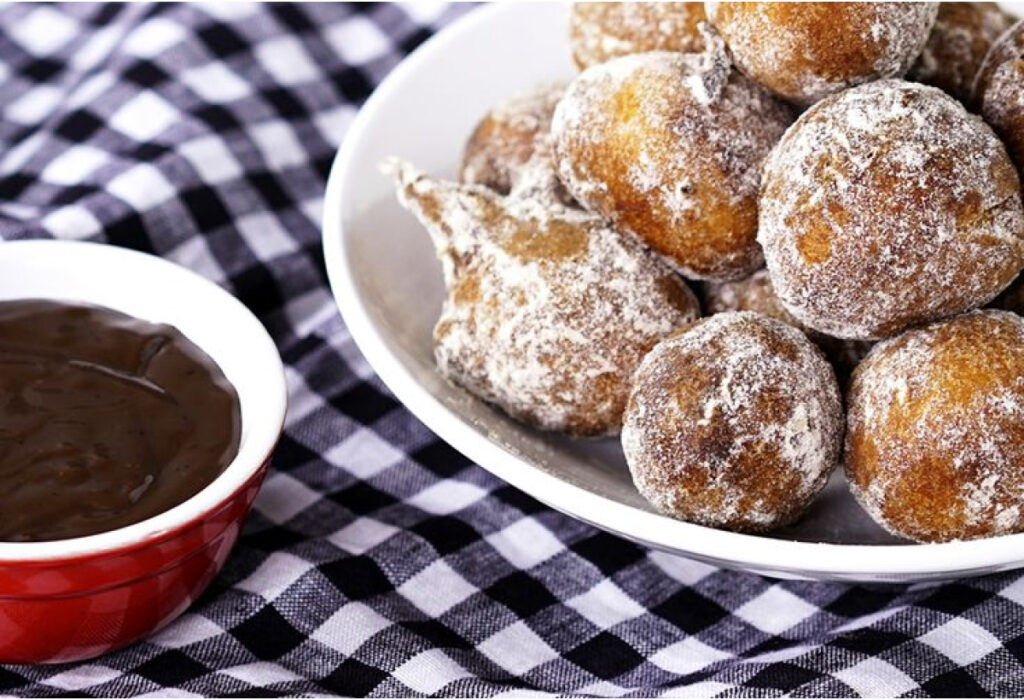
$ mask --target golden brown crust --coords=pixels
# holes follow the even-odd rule
[[[960,104],[936,88],[894,79],[865,84],[825,99],[801,115],[765,162],[758,235],[776,293],[790,312],[808,326],[837,337],[866,340],[889,337],[910,326],[969,310],[990,301],[1008,285],[1024,264],[1024,217],[1018,177],[998,138],[978,117],[968,114]]]
[[[936,23],[920,56],[908,73],[908,79],[938,87],[965,104],[970,100],[973,83],[981,64],[992,45],[1013,22],[1012,18],[992,2],[942,2],[939,7]]]
[[[660,511],[681,519],[725,529],[761,531],[784,525],[798,517],[823,486],[839,456],[843,427],[839,393],[833,373],[816,348],[796,328],[754,312],[727,312],[695,322],[655,347],[637,371],[624,420],[622,439],[624,451],[637,489]]]
[[[1024,19],[1003,34],[990,50],[977,75],[973,90],[975,106],[1004,142],[1018,168],[1024,170],[1024,100],[1020,99],[1024,92]]]
[[[936,17],[938,3],[908,2],[720,2],[711,20],[725,39],[740,70],[778,94],[799,104],[808,105],[834,92],[875,79],[903,76],[921,52]]]
[[[570,17],[570,47],[574,61],[581,70],[620,56],[651,51],[699,52],[704,44],[697,25],[706,19],[703,2],[575,2],[572,7]]]
[[[638,236],[672,262],[685,276],[700,279],[726,280],[746,276],[762,264],[761,251],[755,243],[760,162],[793,118],[788,108],[725,64],[707,68],[707,56],[662,52],[626,56],[587,70],[573,82],[557,108],[552,126],[558,172],[569,193],[585,207],[615,222],[618,228]]]
[[[1024,319],[1006,311],[978,311],[916,329],[878,345],[855,371],[848,398],[848,424],[844,465],[853,493],[873,518],[893,533],[924,542],[978,538],[1024,530],[1024,383]]]

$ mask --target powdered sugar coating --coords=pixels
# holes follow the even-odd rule
[[[570,16],[570,47],[574,61],[581,70],[623,55],[653,51],[697,52],[702,48],[703,40],[697,27],[706,18],[702,2],[577,2],[572,5]]]
[[[548,138],[553,111],[565,90],[565,83],[548,83],[539,85],[527,92],[514,96],[488,112],[479,122],[467,143],[460,171],[460,180],[465,183],[483,185],[507,195],[520,179],[521,172],[537,152],[540,140]]]
[[[624,418],[622,445],[634,482],[641,494],[663,513],[704,525],[737,530],[764,531],[787,523],[799,516],[824,485],[840,454],[844,419],[834,373],[814,346],[798,329],[755,312],[728,312],[705,318],[658,344],[638,368]]]
[[[556,204],[544,188],[544,168],[529,169],[540,178],[505,199],[484,187],[433,180],[405,164],[397,168],[399,201],[419,218],[433,238],[443,266],[448,295],[434,333],[435,355],[439,370],[447,378],[532,426],[582,436],[618,433],[632,373],[644,355],[660,338],[699,315],[697,300],[680,279],[654,255],[632,239],[620,235],[591,214]]]
[[[942,2],[939,6],[936,22],[921,54],[907,75],[908,79],[939,87],[963,103],[969,102],[974,79],[982,62],[990,48],[997,39],[1012,23],[1012,19],[993,2]]]
[[[872,342],[839,339],[824,334],[807,327],[788,312],[775,293],[768,271],[763,269],[746,278],[731,282],[706,284],[702,301],[705,309],[710,315],[731,311],[755,311],[798,328],[806,334],[822,351],[833,367],[841,386],[845,383],[851,372],[872,347]]]
[[[1014,313],[984,309],[912,330],[877,346],[856,370],[848,397],[848,424],[845,465],[852,492],[870,515],[892,533],[919,541],[941,541],[991,536],[1024,530],[1024,349],[1024,321]]]
[[[586,208],[609,219],[621,230],[639,236],[684,275],[698,279],[725,280],[747,276],[762,264],[762,255],[755,241],[760,164],[793,117],[789,109],[761,88],[731,69],[721,40],[713,37],[707,54],[653,52],[622,57],[588,69],[572,83],[556,109],[552,124],[557,172],[572,196]]]
[[[1018,168],[1024,170],[1024,20],[1020,20],[1004,33],[992,47],[978,72],[973,90],[975,104],[985,119],[1004,141]]]
[[[725,38],[737,67],[747,75],[786,99],[805,106],[843,89],[881,78],[890,78],[904,75],[921,52],[936,18],[938,2],[718,2],[707,12],[712,22]]]
[[[1009,284],[1024,264],[1024,218],[1017,175],[1000,141],[983,122],[937,88],[888,79],[854,88],[823,100],[799,117],[765,162],[758,235],[775,290],[787,309],[805,325],[840,338],[874,339],[892,336],[909,326],[966,311],[990,301]]]

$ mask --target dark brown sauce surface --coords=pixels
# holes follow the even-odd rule
[[[236,456],[240,441],[240,407],[237,394],[214,361],[172,326],[149,323],[106,308],[40,300],[0,301],[0,541],[43,541],[85,536],[133,524],[180,504],[212,482]]]

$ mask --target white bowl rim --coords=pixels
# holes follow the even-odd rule
[[[71,253],[82,253],[108,257],[119,265],[149,266],[153,274],[163,276],[188,285],[207,298],[217,297],[231,310],[233,332],[238,333],[237,342],[246,344],[247,355],[263,367],[266,382],[261,385],[260,399],[266,406],[245,429],[247,433],[236,457],[215,480],[181,504],[138,523],[89,536],[41,542],[0,542],[0,565],[28,565],[80,558],[88,558],[146,545],[192,523],[225,504],[232,495],[255,475],[271,454],[282,432],[287,406],[287,391],[283,365],[275,344],[264,327],[242,302],[212,281],[184,267],[154,255],[108,244],[83,241],[41,239],[3,241],[0,245],[0,255],[46,256],[58,249]],[[84,294],[80,301],[90,303],[88,296]]]
[[[720,565],[763,573],[829,580],[871,581],[876,580],[909,581],[972,575],[1019,567],[1024,560],[1024,533],[977,540],[926,544],[841,544],[794,541],[719,530],[681,521],[618,502],[569,483],[512,454],[469,425],[419,383],[386,344],[358,293],[346,245],[343,218],[347,180],[366,175],[353,168],[357,144],[366,138],[378,109],[434,54],[445,51],[449,38],[475,31],[480,24],[500,21],[501,14],[517,11],[519,3],[500,3],[470,12],[427,40],[392,71],[365,103],[350,126],[333,163],[326,190],[322,224],[323,245],[328,276],[336,302],[354,342],[382,380],[404,405],[435,433],[475,462],[506,482],[570,516],[654,548]]]

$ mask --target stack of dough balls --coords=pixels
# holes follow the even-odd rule
[[[1024,30],[992,3],[717,3],[574,3],[567,49],[580,72],[571,81],[538,86],[489,109],[468,137],[457,183],[435,179],[398,160],[391,163],[400,201],[427,229],[441,262],[447,293],[433,336],[435,361],[443,377],[527,425],[576,437],[619,436],[636,490],[658,511],[691,523],[757,533],[787,525],[805,514],[840,462],[854,497],[882,527],[897,536],[928,543],[1024,531],[1024,319],[1024,283],[1014,281],[1024,265],[1024,210],[1018,168],[1024,165]]]

